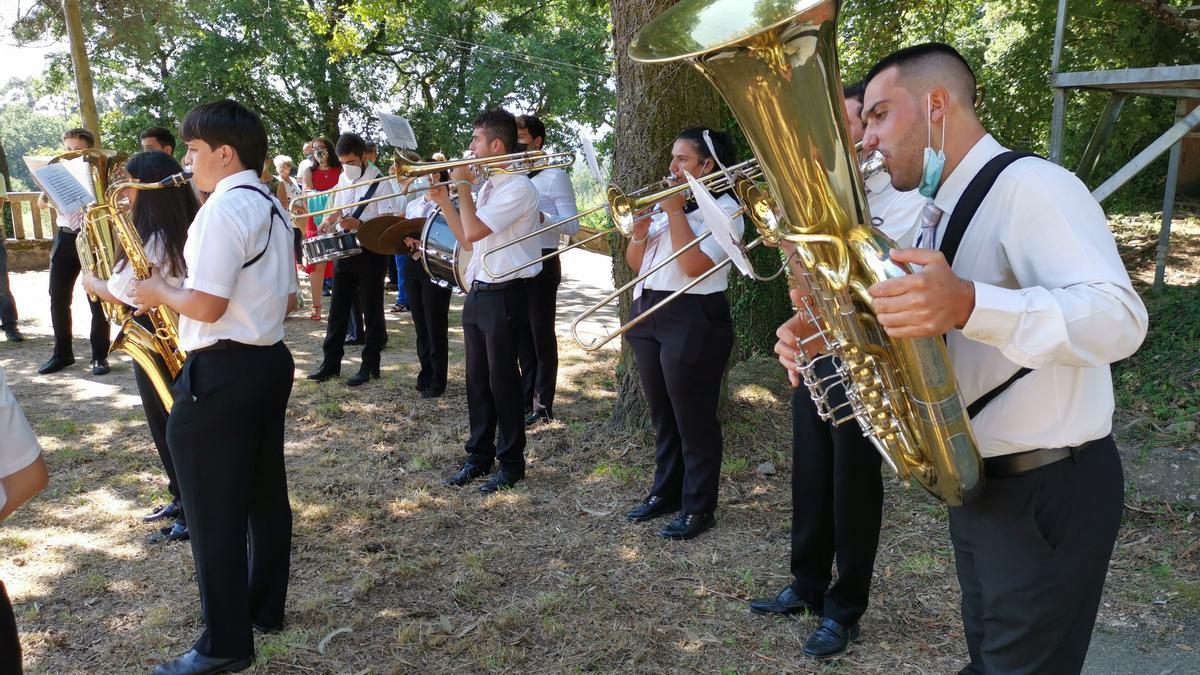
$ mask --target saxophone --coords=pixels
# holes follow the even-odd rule
[[[174,311],[164,305],[148,308],[146,314],[154,330],[148,330],[134,320],[132,315],[125,318],[111,348],[112,351],[126,351],[148,376],[168,412],[174,403],[170,390],[171,384],[182,368],[186,353],[179,347],[178,318]],[[130,265],[136,279],[148,279],[153,266],[146,255],[143,242],[119,196],[126,190],[154,190],[185,185],[190,177],[180,172],[155,183],[145,183],[130,181],[113,184],[107,192],[105,201],[114,233],[126,256],[126,264]],[[164,369],[155,356],[159,357],[164,365]]]
[[[722,93],[757,156],[779,217],[751,218],[766,240],[794,242],[801,271],[812,292],[810,305],[802,308],[816,327],[824,355],[800,362],[803,377],[823,418],[835,424],[855,420],[902,481],[917,483],[951,506],[974,498],[983,487],[982,463],[944,343],[940,338],[890,339],[876,320],[868,287],[879,281],[910,273],[910,268],[890,261],[889,251],[896,244],[873,227],[856,156],[845,124],[836,46],[837,0],[681,0],[641,30],[628,48],[633,60],[658,63],[687,60]],[[842,385],[848,403],[834,407],[829,404],[830,389]],[[836,374],[822,379],[814,368],[821,359],[831,360]]]

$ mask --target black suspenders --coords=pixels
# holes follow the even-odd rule
[[[232,187],[231,189],[242,189],[249,190],[261,196],[268,201],[271,211],[271,216],[268,226],[267,239],[262,250],[258,254],[242,265],[243,270],[259,261],[267,251],[270,243],[272,230],[275,217],[279,217],[287,226],[288,222],[275,206],[275,202],[271,197],[254,186],[244,184]]]
[[[1018,159],[1037,155],[1030,153],[1008,151],[993,158],[979,171],[969,184],[953,210],[939,249],[944,255],[948,263],[952,265],[959,246],[970,223],[988,193],[1003,170]],[[973,419],[993,400],[1021,378],[1030,373],[1033,369],[1022,367],[1004,382],[982,395],[967,407],[968,416]]]

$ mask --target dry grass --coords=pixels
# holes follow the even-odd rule
[[[484,499],[474,491],[443,488],[439,480],[459,463],[467,427],[459,335],[452,334],[451,385],[444,399],[421,400],[412,389],[416,368],[408,319],[392,321],[381,381],[358,389],[296,381],[286,449],[295,531],[286,631],[258,638],[256,673],[576,672],[721,672],[938,673],[955,671],[965,659],[945,509],[920,492],[889,484],[871,608],[864,618],[864,640],[840,660],[822,666],[802,658],[799,647],[816,620],[753,617],[745,608],[748,598],[774,593],[788,581],[790,422],[778,372],[766,361],[751,361],[737,368],[726,424],[726,454],[717,529],[690,543],[665,542],[656,536],[657,525],[628,525],[622,516],[644,493],[653,469],[649,434],[622,435],[607,428],[616,358],[611,352],[586,356],[564,340],[559,411],[561,418],[530,436],[528,480],[513,491]],[[50,348],[42,334],[24,345],[0,345],[0,359],[45,443],[52,487],[0,529],[0,572],[16,602],[29,673],[137,673],[188,648],[201,628],[189,548],[185,545],[148,546],[139,516],[165,495],[164,482],[137,406],[127,362],[105,378],[34,375],[36,364]],[[1190,515],[1137,504],[1126,518],[1100,618],[1103,625],[1135,624],[1168,642],[1176,626],[1200,610],[1195,526]],[[314,367],[319,327],[295,319],[287,324],[300,375]],[[777,475],[761,476],[755,468],[766,460],[779,468]],[[31,290],[45,277],[18,275]],[[28,332],[48,332],[35,321]]]

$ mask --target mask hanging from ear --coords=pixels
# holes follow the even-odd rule
[[[945,162],[945,156],[944,151],[947,120],[943,114],[943,121],[941,149],[935,152],[932,147],[932,108],[931,95],[927,95],[927,147],[925,148],[921,179],[917,189],[920,194],[927,198],[933,198],[937,191],[941,181]]]

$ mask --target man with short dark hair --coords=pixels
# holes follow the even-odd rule
[[[893,260],[921,267],[916,273],[878,283],[869,289],[880,326],[894,339],[944,335],[988,479],[976,499],[949,509],[949,524],[962,600],[962,614],[970,661],[963,673],[1079,673],[1084,662],[1123,509],[1123,470],[1111,433],[1114,398],[1109,364],[1132,355],[1145,337],[1148,316],[1121,261],[1103,210],[1076,175],[1044,159],[1006,151],[984,128],[975,113],[975,76],[969,64],[950,45],[927,43],[893,53],[869,72],[864,96],[865,150],[878,149],[886,159],[894,188],[919,190],[926,198],[916,247],[892,252]]]
[[[387,257],[365,249],[360,254],[335,260],[331,303],[321,366],[307,378],[321,382],[340,375],[346,332],[351,319],[353,300],[357,299],[364,316],[364,331],[362,361],[359,372],[347,380],[348,386],[359,386],[380,375],[380,355],[386,340],[386,330],[384,322],[383,287],[387,266]],[[373,203],[359,205],[328,214],[323,222],[322,231],[331,232],[336,225],[346,231],[356,231],[364,221],[383,214],[390,200],[382,199],[393,192],[393,181],[371,182],[382,175],[366,158],[366,145],[361,136],[349,132],[338,139],[335,151],[343,169],[337,187],[343,189],[333,195],[330,208],[375,199]]]
[[[140,141],[143,151],[158,150],[173,156],[176,145],[175,137],[169,129],[161,126],[153,126],[144,130],[140,136]]]
[[[452,171],[450,178],[457,187],[459,200],[456,208],[444,186],[431,189],[430,196],[442,210],[447,224],[462,247],[473,249],[466,277],[469,287],[462,314],[469,416],[471,432],[465,448],[468,456],[459,471],[445,480],[446,485],[462,486],[489,473],[497,460],[501,466],[479,490],[486,495],[513,486],[525,477],[524,449],[526,441],[517,354],[519,338],[527,323],[526,280],[540,272],[540,263],[507,275],[495,277],[481,261],[487,252],[533,231],[538,221],[538,193],[528,176],[495,172],[480,188],[477,199],[470,190],[474,173],[465,165]],[[497,109],[483,112],[475,120],[469,149],[480,159],[512,153],[517,143],[517,125],[514,116],[505,111]],[[497,253],[488,260],[497,269],[509,269],[537,258],[538,242],[528,240]]]
[[[561,260],[556,256],[542,262],[542,271],[528,281],[529,327],[522,334],[519,349],[519,358],[522,376],[523,400],[527,412],[526,427],[552,419],[558,367],[558,350],[555,318],[558,288],[561,283]],[[561,167],[530,172],[529,177],[538,191],[541,224],[547,224],[575,216],[578,212],[570,176]],[[517,119],[519,141],[530,151],[542,150],[545,142],[545,124],[535,115],[523,115]],[[556,252],[561,234],[573,235],[580,229],[577,218],[541,234],[538,240],[542,256]]]
[[[76,242],[84,223],[84,213],[82,209],[64,219],[60,217],[50,256],[49,283],[50,308],[54,337],[54,350],[51,357],[37,370],[41,375],[60,371],[74,363],[71,307],[73,291],[81,270],[81,262],[77,254]],[[91,347],[91,368],[93,375],[99,376],[111,372],[107,360],[110,344],[110,332],[109,321],[100,302],[88,298],[91,315],[90,343]],[[87,129],[75,128],[65,131],[62,137],[65,151],[91,149],[95,143],[94,135]],[[43,207],[48,204],[44,194],[38,203]]]
[[[132,281],[130,295],[139,307],[165,305],[178,312],[179,345],[188,357],[172,388],[174,399],[166,432],[187,516],[204,621],[204,631],[189,652],[155,667],[153,675],[198,675],[242,671],[254,661],[254,630],[277,631],[283,624],[289,573],[292,524],[283,451],[287,402],[293,385],[294,361],[283,340],[285,314],[294,307],[296,287],[289,220],[283,207],[258,179],[267,153],[267,134],[259,116],[235,101],[223,100],[196,107],[185,116],[180,128],[197,186],[211,195],[197,214],[184,249],[187,277],[180,289],[166,283],[157,271],[148,279]]]

